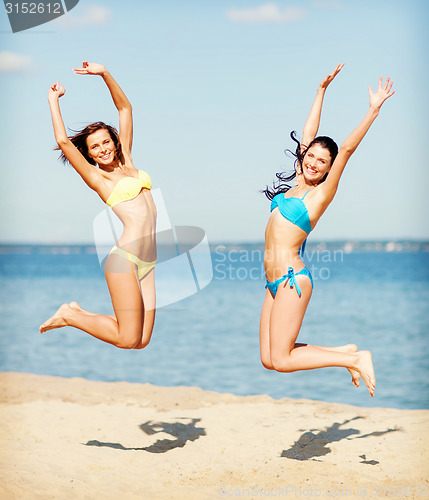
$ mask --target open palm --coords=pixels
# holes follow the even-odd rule
[[[340,63],[342,64],[338,64],[334,71],[330,74],[321,82],[320,87],[325,88],[325,90],[328,86],[333,80],[339,72],[340,72],[344,65],[344,63]]]
[[[89,63],[85,60],[81,68],[74,68],[73,70],[76,74],[87,75],[85,74],[92,75],[101,75],[105,72],[105,68],[103,65],[95,63]]]
[[[371,87],[368,87],[369,91],[369,99],[370,107],[375,109],[379,109],[384,102],[396,92],[391,90],[393,85],[392,80],[391,82],[389,76],[383,86],[383,78],[384,77],[380,76],[376,92],[373,91]]]

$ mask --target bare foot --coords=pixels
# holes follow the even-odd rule
[[[360,375],[358,371],[356,370],[347,368],[347,369],[350,373],[352,377],[352,382],[354,386],[359,387],[360,383]],[[354,344],[348,344],[342,347],[343,350],[344,348],[344,352],[357,352],[358,350],[357,346]]]
[[[44,333],[44,332],[49,330],[63,327],[67,325],[66,317],[70,314],[71,307],[67,304],[62,304],[59,308],[55,314],[44,323],[39,328],[40,333]]]
[[[372,398],[374,395],[375,387],[376,383],[373,365],[372,360],[372,355],[370,351],[359,351],[357,354],[359,357],[356,369],[362,377],[368,389]]]
[[[68,304],[72,309],[74,309],[80,311],[82,311],[82,308],[77,302],[73,301]]]

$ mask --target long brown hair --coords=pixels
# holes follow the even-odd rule
[[[115,128],[100,121],[90,124],[80,131],[72,131],[76,133],[68,138],[91,165],[96,165],[95,160],[88,155],[87,137],[95,132],[99,130],[107,130],[115,146],[115,159],[118,159],[123,162],[122,148],[118,132]],[[62,152],[59,158],[63,163],[67,163],[68,160],[63,152]],[[60,150],[59,146],[54,149],[56,150]]]
[[[331,166],[334,161],[338,153],[338,146],[330,137],[324,136],[318,136],[308,145],[304,151],[301,151],[301,143],[296,137],[296,132],[292,130],[290,136],[297,145],[295,153],[288,149],[284,153],[291,153],[295,159],[293,172],[288,175],[286,172],[282,172],[276,173],[277,181],[273,182],[273,187],[271,188],[267,186],[265,190],[260,191],[265,194],[270,201],[278,194],[287,192],[292,186],[287,183],[291,182],[295,178],[297,174],[302,172],[302,164],[305,154],[313,145],[318,144],[329,151],[331,158]],[[320,182],[323,182],[326,178],[328,174],[327,173]]]

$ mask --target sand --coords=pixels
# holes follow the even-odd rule
[[[428,464],[429,458],[428,433],[429,410],[404,410],[377,408],[365,408],[306,400],[275,400],[265,395],[244,397],[205,391],[190,387],[158,387],[148,384],[112,383],[15,373],[1,373],[0,377],[1,445],[0,499],[98,499],[186,499],[302,497],[384,497],[420,498],[429,496]]]

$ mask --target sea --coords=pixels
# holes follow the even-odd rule
[[[306,258],[314,279],[314,291],[297,341],[316,345],[337,346],[352,343],[372,351],[377,383],[375,397],[371,399],[364,384],[358,389],[352,385],[349,374],[345,368],[327,368],[286,374],[267,370],[260,363],[258,334],[259,316],[264,297],[263,250],[262,244],[211,244],[209,254],[210,272],[198,286],[184,290],[185,282],[173,272],[161,274],[157,282],[161,300],[169,290],[172,298],[157,310],[154,332],[149,346],[143,350],[122,350],[100,341],[74,328],[67,327],[40,334],[37,328],[65,302],[76,301],[86,310],[111,315],[112,309],[102,267],[94,245],[0,245],[0,330],[0,370],[104,381],[124,381],[162,386],[196,386],[206,390],[243,395],[267,394],[276,399],[287,398],[318,400],[367,407],[384,407],[404,409],[429,409],[429,403],[429,252],[427,247],[391,243],[366,245],[343,242],[327,245],[315,243],[307,247]]]

